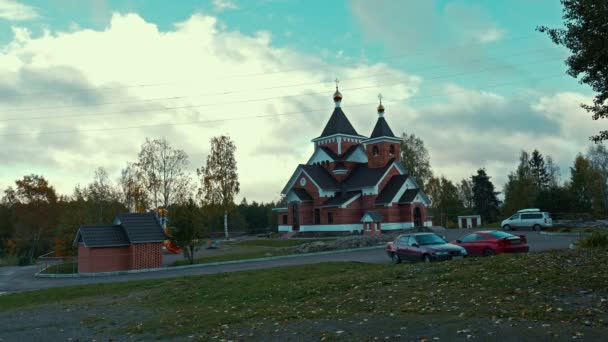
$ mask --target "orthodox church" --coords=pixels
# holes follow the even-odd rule
[[[313,139],[314,151],[307,163],[298,166],[281,193],[286,197],[286,207],[273,209],[278,212],[278,226],[280,232],[335,231],[370,234],[376,234],[382,231],[405,229],[431,225],[426,209],[431,202],[407,171],[400,159],[400,144],[402,139],[394,135],[385,118],[385,110],[381,100],[377,108],[378,118],[370,137],[359,135],[341,108],[342,96],[337,87],[333,97],[335,108],[320,136]]]

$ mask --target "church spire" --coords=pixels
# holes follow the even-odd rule
[[[342,94],[340,93],[338,88],[339,84],[339,81],[336,77],[335,82],[336,86],[336,90],[333,96],[334,102],[335,102],[335,106],[336,108],[340,107],[342,98]]]

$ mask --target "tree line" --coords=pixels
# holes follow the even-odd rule
[[[74,253],[73,241],[77,230],[81,225],[94,224],[111,224],[117,214],[127,212],[143,212],[160,208],[168,209],[168,226],[174,226],[185,218],[179,216],[189,209],[196,210],[201,222],[196,228],[196,235],[201,238],[216,236],[220,231],[228,238],[228,230],[255,233],[272,230],[277,224],[272,209],[276,203],[249,202],[245,199],[238,205],[234,205],[234,197],[240,192],[235,154],[236,147],[228,136],[219,136],[211,139],[211,151],[205,163],[193,173],[189,171],[189,157],[183,150],[174,148],[166,139],[145,139],[135,162],[128,162],[116,181],[112,181],[103,167],[96,169],[91,182],[84,186],[77,185],[71,194],[59,194],[51,182],[42,175],[26,175],[4,190],[0,203],[0,257],[13,256],[20,258],[22,263],[28,263],[38,256],[53,250],[58,256],[70,255]]]
[[[418,182],[432,201],[431,209],[436,224],[444,226],[457,226],[456,218],[460,215],[479,214],[484,222],[491,223],[501,220],[524,208],[537,208],[566,218],[571,217],[605,218],[608,214],[608,150],[603,144],[592,144],[585,154],[579,153],[570,168],[570,177],[562,182],[560,178],[560,169],[550,155],[543,155],[538,149],[531,152],[521,151],[518,164],[514,170],[508,174],[507,182],[503,187],[504,201],[499,201],[495,187],[485,169],[480,168],[471,176],[455,183],[443,176],[435,176],[430,164],[430,158],[422,140],[413,134],[403,134],[402,159],[408,171]]]

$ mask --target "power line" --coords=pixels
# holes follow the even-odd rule
[[[129,126],[121,127],[113,127],[86,129],[67,130],[55,131],[47,131],[20,133],[2,134],[0,137],[25,136],[33,133],[39,135],[46,135],[72,133],[91,132],[106,131],[125,130],[141,128],[177,126],[189,125],[207,123],[234,121],[275,117],[285,116],[323,111],[327,110],[327,108],[321,108],[304,111],[287,112],[276,114],[262,114],[249,116],[229,118],[215,119],[200,120],[178,123],[167,123]],[[438,96],[442,96],[446,94],[450,94],[467,92],[469,90],[463,90],[459,91],[447,92],[440,94],[417,97],[413,100],[433,97]],[[562,74],[553,74],[540,78],[526,80],[528,81],[537,81],[539,80],[553,78],[562,76]],[[349,107],[369,106],[377,104],[377,102],[373,102],[371,103],[364,103],[349,105]],[[492,86],[488,86],[492,88],[514,84],[510,82]],[[384,103],[396,103],[396,101],[387,101]]]
[[[485,45],[488,43],[480,42],[477,42],[464,45],[453,45],[443,49],[439,49],[436,47],[426,49],[413,53],[405,53],[384,57],[383,60],[388,60],[396,58],[420,55],[424,55],[424,52],[433,52],[433,55],[440,55],[448,51],[456,49],[462,49],[470,46],[481,45]],[[185,80],[177,80],[175,81],[161,82],[138,84],[103,87],[94,87],[82,88],[76,91],[77,93],[104,90],[134,88],[155,87],[160,86],[181,83]],[[274,71],[226,76],[216,80],[221,80],[237,78],[244,78],[271,75],[306,70],[319,69],[318,65],[314,66],[311,66]],[[517,41],[535,37],[534,35],[524,35],[502,40],[501,42]],[[45,91],[40,91],[38,92],[32,92],[13,95],[13,97],[23,97],[33,95],[48,94],[53,92]]]
[[[153,108],[129,111],[122,111],[103,113],[75,114],[57,115],[49,115],[33,117],[16,117],[0,119],[0,122],[17,121],[24,121],[69,118],[106,116],[130,113],[136,113],[171,110],[178,109],[187,109],[207,107],[222,106],[244,103],[258,102],[295,97],[321,95],[328,94],[324,91],[322,92],[315,92],[262,98],[225,102],[178,106],[171,107]],[[474,72],[469,72],[446,75],[428,78],[425,80],[434,80],[457,76],[461,76],[470,74],[479,73],[500,69],[510,68],[513,66],[499,66],[501,67],[481,69]],[[378,84],[341,89],[341,91],[350,90],[359,90],[398,85],[403,84],[400,80],[399,82],[378,85]],[[525,64],[530,65],[546,62],[547,58],[530,63]]]
[[[44,106],[21,108],[15,108],[2,111],[4,112],[22,112],[49,109],[63,109],[70,108],[93,107],[108,105],[160,101],[167,101],[190,98],[196,97],[217,96],[231,95],[241,93],[253,92],[303,86],[333,83],[333,81],[322,81],[318,82],[312,82],[274,86],[254,89],[244,89],[233,91],[229,91],[210,93],[205,93],[190,95],[165,97],[146,99],[130,100],[109,102],[88,104],[72,105]],[[363,76],[341,79],[344,81],[364,79],[371,78],[383,75],[392,75],[392,71],[377,73]],[[530,50],[511,55],[501,56],[499,57],[516,57],[533,53],[546,51],[550,49],[543,49],[538,49]],[[436,64],[411,71],[409,72],[415,74],[422,70],[430,70],[439,69],[446,66]],[[487,60],[487,58],[480,58],[468,61],[469,62]],[[499,61],[499,58],[492,58],[492,60]],[[466,65],[470,63],[461,63],[461,65]]]

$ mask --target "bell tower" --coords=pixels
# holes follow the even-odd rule
[[[394,159],[400,160],[400,146],[402,139],[395,136],[384,117],[385,113],[385,109],[382,103],[382,95],[379,95],[379,104],[377,108],[377,112],[378,118],[375,126],[369,139],[364,140],[363,143],[366,149],[370,168],[382,168]]]

